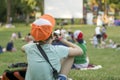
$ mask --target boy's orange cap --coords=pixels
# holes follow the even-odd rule
[[[32,23],[31,34],[34,38],[35,41],[43,41],[47,39],[48,39],[52,32],[53,28],[55,25],[55,20],[51,15],[45,14],[44,15],[40,17],[40,18],[36,20]]]

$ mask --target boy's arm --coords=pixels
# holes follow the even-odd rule
[[[70,42],[64,39],[62,39],[61,42],[62,42],[69,47],[69,56],[73,57],[71,56],[75,57],[74,56],[82,55],[83,54],[83,50],[77,45]]]

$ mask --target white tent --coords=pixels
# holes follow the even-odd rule
[[[83,0],[44,0],[44,13],[46,14],[50,14],[56,18],[83,18]]]

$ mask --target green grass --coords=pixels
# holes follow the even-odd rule
[[[81,25],[74,25],[72,28],[71,25],[68,25],[63,27],[66,29],[70,29],[69,28],[73,31],[77,29],[79,29],[83,31],[84,35],[84,39],[86,40],[87,44],[88,52],[87,52],[90,59],[90,63],[98,65],[102,65],[103,68],[102,68],[98,70],[82,70],[84,71],[78,70],[71,70],[68,76],[74,80],[120,80],[120,75],[119,77],[120,72],[120,68],[119,70],[120,64],[120,50],[112,49],[98,49],[93,47],[89,39],[93,37],[95,26]],[[19,39],[14,42],[16,49],[17,47],[17,52],[9,53],[11,52],[5,52],[4,54],[0,54],[0,75],[2,74],[5,69],[7,69],[7,67],[10,63],[21,62],[26,62],[26,55],[20,50],[22,45],[23,45],[26,43]],[[1,29],[0,27],[0,45],[3,45],[1,46],[6,47],[7,42],[10,40],[10,35],[11,37],[12,32],[16,32],[20,31],[22,34],[22,36],[25,36],[30,30],[30,26],[27,26],[23,24],[15,24],[16,28],[7,29],[2,27]],[[107,27],[107,29],[108,39],[112,39],[114,41],[118,43],[120,43],[120,27]],[[58,27],[60,26],[55,26]]]

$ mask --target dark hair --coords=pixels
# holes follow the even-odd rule
[[[82,44],[84,41],[83,39],[79,39],[79,41],[77,38],[78,43]]]

